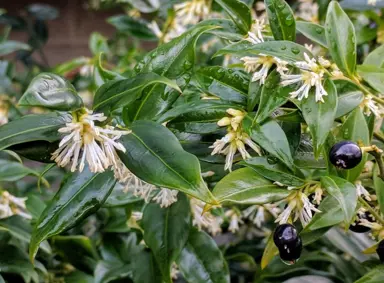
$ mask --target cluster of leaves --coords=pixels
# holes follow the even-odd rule
[[[379,94],[384,92],[384,52],[380,35],[384,23],[379,10],[361,12],[352,1],[342,1],[348,15],[336,1],[318,1],[318,23],[297,20],[289,4],[283,0],[264,0],[269,22],[268,41],[252,45],[244,40],[252,27],[253,1],[213,0],[211,12],[220,13],[221,18],[211,17],[191,27],[179,36],[145,53],[140,45],[142,41],[154,41],[158,38],[145,19],[132,16],[138,11],[163,23],[165,28],[174,17],[173,1],[122,1],[127,14],[114,16],[107,21],[118,29],[114,38],[108,39],[96,32],[90,38],[90,49],[94,58],[76,58],[53,68],[32,63],[31,54],[42,49],[48,33],[44,21],[58,15],[51,7],[34,5],[27,8],[34,23],[3,14],[0,23],[6,25],[6,34],[0,40],[0,57],[16,51],[23,56],[0,61],[0,92],[5,95],[9,122],[0,127],[1,168],[0,173],[1,189],[21,197],[27,197],[26,208],[32,219],[27,221],[18,214],[0,220],[0,282],[15,282],[21,278],[28,282],[172,282],[172,272],[178,266],[178,282],[296,282],[300,277],[301,282],[379,282],[384,280],[384,269],[374,255],[377,244],[367,236],[344,231],[355,219],[356,211],[364,206],[375,214],[380,225],[384,223],[384,189],[382,157],[375,159],[365,152],[362,163],[350,170],[337,170],[328,159],[328,151],[337,141],[348,140],[367,146],[374,144],[384,150],[382,117],[365,116],[361,107],[367,95],[373,95],[378,103],[384,103]],[[58,130],[71,121],[71,115],[85,106],[108,117],[107,122],[133,131],[119,139],[127,151],[118,155],[127,168],[140,179],[155,186],[179,191],[176,202],[165,208],[154,202],[147,203],[117,182],[112,170],[93,174],[87,167],[81,174],[58,168],[50,159],[63,137]],[[270,235],[276,225],[271,216],[260,230],[248,220],[234,236],[228,230],[227,208],[240,211],[248,206],[274,203],[287,198],[292,192],[288,187],[300,188],[314,182],[322,185],[325,195],[311,221],[299,232],[305,246],[300,262],[288,267],[280,261]],[[292,86],[281,86],[279,73],[271,68],[265,83],[254,82],[244,70],[240,60],[226,65],[226,59],[260,54],[277,57],[290,63],[301,62],[310,51],[294,40],[300,36],[320,46],[328,59],[335,63],[344,75],[344,79],[325,79],[324,87],[328,94],[322,103],[316,102],[313,89],[302,102],[291,98]],[[242,128],[262,150],[262,156],[245,159],[235,155],[233,171],[224,171],[225,158],[220,155],[212,156],[210,146],[227,132],[216,123],[227,115],[227,109],[235,109],[245,113]],[[205,202],[207,210],[215,206],[213,214],[224,220],[222,236],[214,237],[194,226],[190,197]],[[34,31],[28,44],[7,40],[9,31],[18,28]],[[373,207],[356,194],[355,181],[360,181],[376,199]],[[16,60],[27,58],[25,75],[18,77],[12,67]],[[369,20],[365,24],[360,21],[361,15]],[[59,185],[59,190],[47,188]],[[139,220],[133,216],[143,213]],[[367,172],[367,164],[374,165]],[[376,241],[384,236],[378,233]]]

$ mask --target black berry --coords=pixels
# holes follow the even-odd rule
[[[350,230],[356,233],[363,233],[367,232],[371,230],[370,228],[359,224],[361,219],[365,219],[369,221],[370,222],[375,222],[374,218],[373,218],[369,212],[364,212],[366,213],[358,213],[357,215],[357,219],[350,225],[349,230]]]
[[[300,237],[296,229],[293,225],[289,224],[283,224],[278,226],[275,230],[273,237],[274,243],[278,247],[281,259],[287,263],[292,264],[296,262],[300,257],[302,249],[302,242]]]
[[[377,253],[379,257],[381,262],[384,263],[384,240],[380,241],[380,242],[376,250]]]
[[[337,167],[343,169],[350,169],[355,167],[361,162],[362,158],[362,152],[359,146],[355,143],[348,141],[341,141],[343,142],[336,143],[331,149],[329,153],[329,158],[331,163]]]

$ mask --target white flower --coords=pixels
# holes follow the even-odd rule
[[[185,26],[191,24],[196,24],[202,19],[206,18],[209,14],[210,10],[210,6],[208,5],[208,1],[204,0],[192,0],[190,1],[189,1],[174,5],[175,11],[176,9],[176,18],[181,19],[181,23]]]
[[[248,37],[244,39],[246,40],[253,44],[257,44],[263,42],[264,42],[262,31],[264,31],[265,26],[264,21],[264,19],[258,20],[260,19],[255,19],[251,27],[251,29],[248,33]]]
[[[377,0],[368,0],[367,3],[367,4],[372,6],[376,6],[377,2]]]
[[[241,217],[238,212],[232,209],[229,210],[225,212],[225,216],[229,218],[230,219],[230,223],[228,229],[230,232],[235,233],[239,230],[239,224],[243,224]]]
[[[190,199],[190,204],[193,217],[193,225],[197,227],[199,230],[203,228],[207,229],[212,235],[215,235],[221,232],[221,227],[220,227],[223,221],[220,217],[214,215],[208,211],[203,213],[204,209],[205,203],[197,199],[193,198]]]
[[[373,99],[371,95],[366,95],[362,103],[362,107],[365,115],[370,116],[372,112],[376,117],[378,117],[379,118],[384,116],[384,107],[380,104],[376,103]]]
[[[7,191],[3,191],[0,197],[0,219],[2,218],[6,218],[15,215],[19,215],[27,219],[31,219],[33,217],[28,213],[26,211],[26,207],[25,202],[28,198],[19,198],[12,195],[8,192]]]
[[[178,278],[178,274],[180,273],[179,269],[176,263],[173,262],[171,266],[171,277],[172,279],[176,279]]]
[[[249,57],[247,56],[240,59],[244,62],[245,71],[249,73],[253,73],[252,82],[260,81],[260,84],[264,84],[270,69],[276,63],[278,73],[281,73],[288,70],[286,66],[288,63],[276,57],[264,55],[265,54],[260,54],[256,57]]]
[[[319,7],[317,3],[312,0],[299,0],[299,2],[300,2],[298,11],[297,16],[307,21],[312,22],[318,22],[318,11]]]
[[[58,131],[64,135],[57,150],[52,154],[52,158],[61,168],[72,162],[71,169],[73,173],[79,165],[79,172],[83,171],[86,161],[91,172],[102,172],[110,166],[116,164],[117,155],[115,150],[125,151],[124,146],[117,141],[121,136],[129,133],[129,131],[121,131],[109,126],[105,127],[100,127],[95,125],[95,121],[101,122],[107,119],[103,114],[92,114],[90,110],[85,110],[85,113],[80,114],[78,119],[74,118],[71,123],[67,123],[65,127],[59,129]]]
[[[177,197],[178,191],[165,188],[161,188],[158,193],[152,200],[155,201],[160,204],[160,207],[167,207],[171,205],[177,201]]]
[[[8,123],[9,104],[10,103],[8,97],[5,95],[0,95],[0,125],[4,125],[4,124]]]
[[[355,184],[357,195],[363,197],[367,200],[370,201],[372,200],[369,193],[364,187],[361,182],[362,181],[356,181]]]

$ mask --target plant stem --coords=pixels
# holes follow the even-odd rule
[[[375,158],[379,169],[379,176],[384,182],[384,170],[383,153],[381,152],[371,151],[367,153],[369,153]]]
[[[375,132],[373,133],[375,134],[373,134],[375,138],[384,143],[384,137],[381,133]]]
[[[378,221],[383,225],[384,225],[384,221],[380,215],[360,196],[358,196],[358,200],[364,207],[365,208],[374,216],[377,221]]]

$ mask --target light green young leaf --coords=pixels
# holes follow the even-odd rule
[[[311,134],[313,142],[313,147],[315,158],[319,158],[321,152],[324,144],[329,133],[333,125],[336,113],[338,102],[337,91],[335,86],[331,80],[326,80],[324,84],[324,88],[328,94],[327,96],[323,96],[324,102],[316,102],[314,90],[311,91],[309,97],[302,102],[302,110],[303,116],[305,120],[309,127]]]
[[[220,203],[230,203],[253,204],[260,204],[269,203],[281,200],[288,196],[291,192],[288,190],[275,185],[270,181],[264,178],[251,168],[242,168],[237,170],[236,170],[227,175],[217,183],[213,190],[213,194]]]
[[[190,221],[191,215],[190,211],[189,200],[185,194],[178,194],[178,201],[166,208],[162,208],[156,203],[152,203],[146,206],[143,213],[142,226],[145,232],[144,235],[144,241],[153,252],[165,282],[172,282],[171,275],[171,265],[177,258],[187,242],[190,228]]]
[[[178,190],[186,193],[207,203],[213,204],[217,203],[201,177],[200,166],[197,158],[193,155],[183,150],[183,149],[176,137],[165,127],[150,121],[135,121],[131,127],[132,133],[124,136],[120,140],[126,148],[126,153],[119,152],[120,158],[128,168],[132,172],[141,179],[156,186]]]
[[[268,18],[269,22],[273,35],[276,40],[284,40],[295,41],[296,35],[296,24],[292,10],[287,2],[283,0],[265,0],[266,10],[268,14]]]
[[[248,6],[242,2],[237,0],[215,0],[215,2],[219,4],[228,14],[229,16],[242,32],[244,34],[246,34],[251,28],[252,23],[252,19],[251,12]]]
[[[68,111],[79,109],[83,106],[83,101],[72,84],[65,79],[57,75],[50,73],[41,73],[33,79],[19,101],[19,106],[33,106],[42,107],[55,110]]]
[[[116,182],[112,171],[96,174],[92,173],[87,168],[81,173],[72,175],[62,186],[43,212],[37,222],[33,232],[29,250],[31,260],[33,260],[41,242],[48,238],[67,230],[73,227],[87,216],[98,210],[105,201],[111,192]]]
[[[213,239],[203,231],[199,231],[195,228],[191,228],[188,241],[181,253],[177,262],[178,265],[183,276],[187,282],[204,283],[210,282],[230,283],[230,277],[228,267],[222,253]]]
[[[337,1],[333,1],[329,4],[325,24],[325,33],[330,54],[337,65],[340,69],[342,71],[349,75],[353,75],[355,73],[356,63],[356,38],[354,26],[346,13],[342,9]]]

